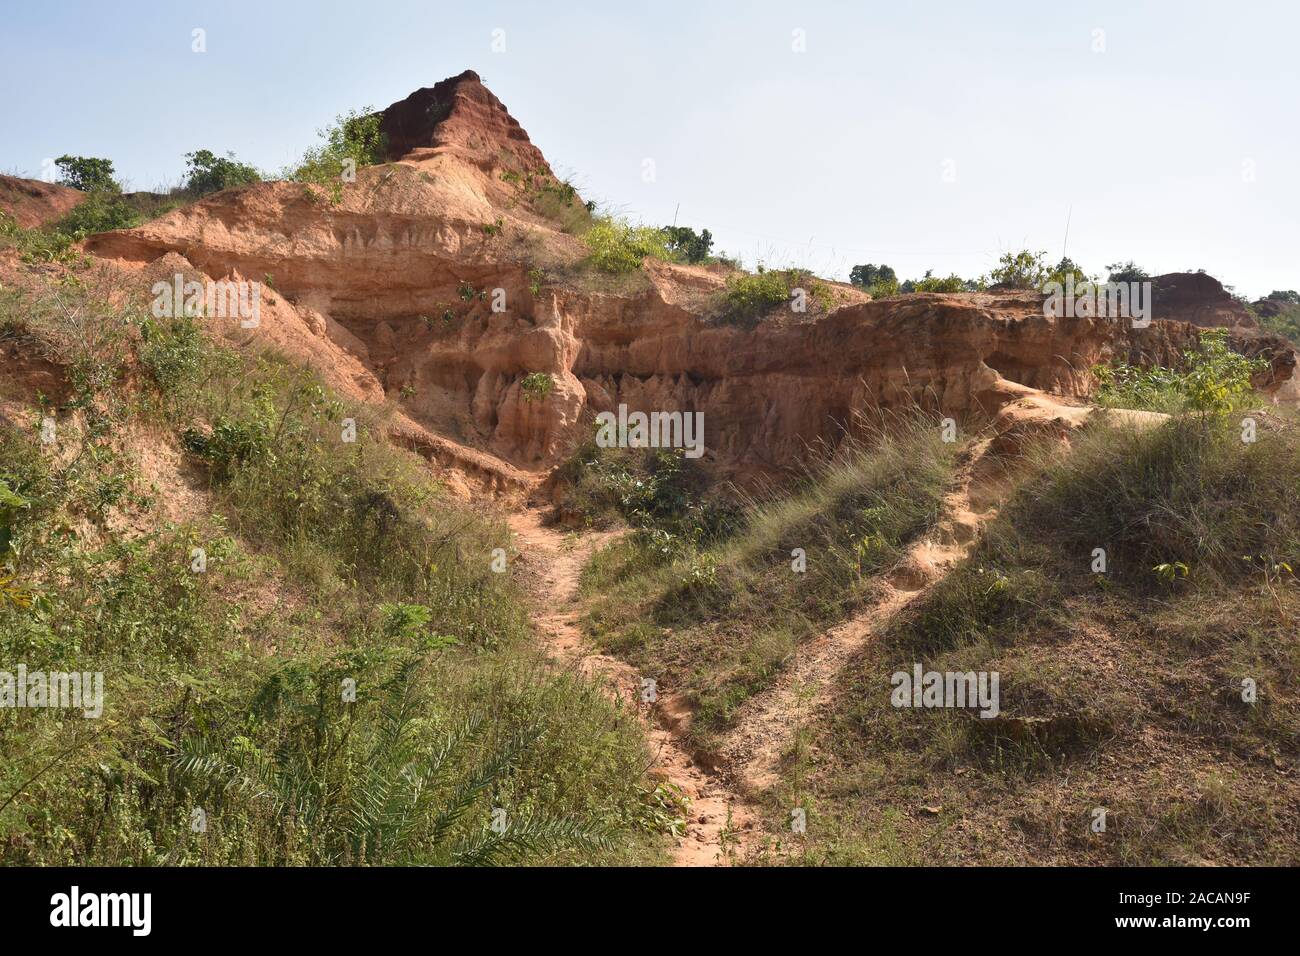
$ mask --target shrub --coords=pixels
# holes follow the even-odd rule
[[[829,309],[833,303],[830,287],[805,269],[762,270],[754,274],[741,274],[729,276],[721,300],[721,316],[723,320],[749,324],[781,303],[792,304],[796,290],[803,290],[807,299],[824,309]]]
[[[562,483],[564,506],[595,525],[619,517],[637,531],[640,545],[654,543],[657,554],[678,553],[683,546],[717,538],[730,527],[735,514],[722,500],[705,497],[706,478],[696,463],[675,450],[644,448],[600,448],[593,439],[578,448],[557,474]]]
[[[1262,327],[1295,343],[1300,342],[1300,294],[1291,290],[1280,291],[1276,289],[1266,297],[1250,306],[1250,310],[1257,318]]]
[[[554,387],[554,380],[550,373],[542,372],[535,372],[527,375],[521,380],[521,389],[524,401],[530,402],[544,400],[552,391]]]
[[[107,191],[91,192],[84,200],[48,228],[50,232],[68,237],[74,242],[88,235],[118,229],[132,228],[141,222],[141,217],[128,201],[118,193]]]
[[[1201,330],[1196,348],[1184,353],[1182,367],[1175,369],[1162,367],[1140,368],[1123,363],[1096,366],[1091,370],[1099,383],[1098,401],[1106,406],[1174,413],[1186,410],[1208,413],[1223,413],[1249,402],[1253,396],[1252,376],[1268,367],[1265,360],[1248,358],[1234,351],[1228,346],[1226,329]]]
[[[1092,281],[1077,264],[1067,257],[1063,257],[1055,267],[1049,270],[1043,280],[1043,284],[1050,283],[1058,283],[1063,287],[1070,281],[1076,287]]]
[[[69,259],[71,255],[72,236],[43,229],[22,229],[12,216],[0,210],[0,238],[18,250],[25,262],[52,262]]]
[[[1114,283],[1140,282],[1149,279],[1149,274],[1130,259],[1128,261],[1109,264],[1106,268],[1108,272],[1108,281]]]
[[[997,284],[1022,289],[1040,290],[1047,279],[1049,271],[1044,262],[1045,252],[1034,253],[1026,250],[1013,253],[1009,252],[1002,255],[999,261],[999,266],[991,271],[989,278],[990,284]]]
[[[616,274],[633,272],[640,268],[643,260],[648,257],[670,260],[676,257],[663,231],[652,227],[632,225],[628,222],[610,217],[602,217],[582,236],[591,254],[590,258],[593,265],[601,271]]]
[[[288,178],[296,181],[329,187],[331,202],[341,202],[344,176],[362,167],[384,162],[386,155],[386,138],[380,128],[382,116],[367,109],[359,111],[353,110],[338,116],[334,125],[318,131],[325,143],[306,152],[297,167],[290,171]]]
[[[194,196],[201,196],[233,187],[260,181],[260,174],[254,167],[235,161],[233,152],[224,157],[218,157],[208,150],[203,149],[186,154],[188,172],[183,188]]]
[[[953,274],[945,278],[934,277],[928,269],[923,278],[912,283],[912,292],[925,292],[948,293],[962,292],[967,290],[967,282],[955,274]]]
[[[580,234],[591,226],[595,202],[580,202],[576,187],[569,180],[559,180],[543,168],[533,171],[505,170],[499,175],[503,181],[519,189],[521,195],[510,200],[511,207],[521,200],[538,215],[556,222],[562,231],[572,234]]]
[[[210,349],[197,324],[190,318],[158,320],[152,318],[140,323],[141,341],[139,352],[142,367],[162,392],[171,393],[198,379],[210,359]]]

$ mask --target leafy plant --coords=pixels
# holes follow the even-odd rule
[[[662,229],[668,250],[687,263],[699,263],[708,259],[714,241],[709,230],[704,228],[697,234],[693,228],[682,226],[669,226]]]
[[[1167,585],[1172,585],[1179,577],[1186,578],[1189,574],[1189,568],[1183,561],[1161,563],[1153,566],[1152,570],[1161,581]]]
[[[260,181],[262,176],[255,167],[236,161],[232,152],[225,157],[217,156],[209,150],[202,149],[185,154],[187,173],[183,188],[194,196],[202,196],[225,189]]]
[[[1252,377],[1268,367],[1265,359],[1245,357],[1229,348],[1227,329],[1200,330],[1197,348],[1185,352],[1181,368],[1152,367],[1142,368],[1123,363],[1093,366],[1092,372],[1099,384],[1097,399],[1104,405],[1171,413],[1188,410],[1209,414],[1219,414],[1240,406],[1253,395]]]
[[[648,257],[670,260],[676,257],[663,230],[645,226],[635,226],[623,220],[606,217],[597,220],[582,237],[590,252],[590,260],[595,267],[604,272],[615,274],[633,272],[640,268],[643,260]]]
[[[359,168],[383,162],[386,158],[387,140],[381,129],[382,115],[368,109],[352,110],[337,117],[334,124],[318,131],[319,136],[324,140],[323,144],[307,151],[297,166],[289,172],[288,178],[300,182],[328,187],[331,202],[336,204],[341,201],[344,181]]]
[[[888,265],[860,264],[852,267],[849,276],[849,282],[865,289],[878,286],[882,288],[892,287],[897,289],[898,279],[894,269]]]
[[[796,290],[802,290],[807,302],[813,303],[826,310],[834,303],[830,287],[806,269],[761,270],[757,273],[732,275],[727,278],[724,292],[720,296],[720,316],[721,320],[750,324],[780,304],[793,305]]]
[[[1140,282],[1151,278],[1146,271],[1131,260],[1107,264],[1108,282],[1117,283]]]
[[[0,477],[0,560],[11,550],[16,521],[20,512],[30,508],[31,501],[11,489],[3,477]]]
[[[1008,286],[1015,288],[1039,290],[1047,279],[1049,271],[1044,262],[1046,252],[1042,251],[1035,253],[1028,250],[1021,250],[1017,252],[1007,252],[1000,257],[999,265],[990,272],[989,283]]]
[[[535,372],[527,375],[521,380],[521,387],[524,401],[532,402],[544,400],[552,391],[554,387],[553,377],[549,373],[541,372]]]
[[[967,291],[968,287],[967,282],[955,274],[942,278],[933,276],[931,271],[927,270],[923,278],[913,282],[911,291],[920,292],[952,293]]]
[[[49,227],[49,231],[67,237],[72,241],[78,241],[88,235],[118,229],[132,228],[141,222],[141,217],[128,201],[116,191],[100,190],[91,193],[81,202]]]

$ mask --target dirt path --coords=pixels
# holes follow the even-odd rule
[[[729,863],[723,842],[728,842],[734,855],[742,857],[757,833],[756,818],[745,802],[729,790],[716,775],[697,763],[678,742],[672,729],[680,722],[665,699],[658,704],[641,703],[641,676],[627,663],[586,649],[578,624],[581,611],[577,602],[580,573],[591,555],[616,535],[608,532],[569,536],[543,525],[541,511],[529,510],[508,516],[532,596],[532,614],[548,654],[563,666],[575,666],[580,672],[603,681],[611,693],[626,702],[641,718],[654,761],[650,775],[677,787],[689,800],[685,832],[671,852],[674,865],[703,866]]]
[[[739,793],[754,799],[778,781],[781,761],[791,748],[800,727],[808,725],[818,712],[829,707],[836,679],[851,659],[893,618],[927,591],[972,551],[983,523],[993,515],[992,492],[977,476],[990,445],[987,441],[971,446],[959,460],[955,485],[945,498],[944,518],[929,535],[915,543],[883,583],[883,593],[869,608],[799,647],[792,663],[784,669],[775,683],[743,704],[720,747],[720,765]]]
[[[641,716],[655,761],[651,774],[680,788],[691,799],[686,834],[672,851],[675,865],[711,865],[727,862],[723,842],[729,842],[741,856],[761,838],[752,806],[779,778],[780,765],[800,730],[831,705],[833,691],[844,668],[888,622],[937,583],[973,549],[984,523],[994,515],[999,483],[988,471],[990,441],[972,445],[961,456],[952,490],[945,497],[944,517],[931,533],[914,544],[881,584],[882,592],[869,608],[801,646],[774,684],[744,703],[718,749],[717,770],[699,765],[675,736],[691,716],[665,696],[653,705],[640,703],[640,675],[627,663],[587,649],[579,628],[578,580],[586,562],[614,533],[567,536],[542,524],[540,511],[518,512],[508,518],[533,590],[534,617],[549,656],[603,682]]]

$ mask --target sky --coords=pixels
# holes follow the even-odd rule
[[[534,3],[290,0],[108,3],[5,0],[0,25],[0,172],[37,177],[62,153],[108,157],[134,190],[179,183],[186,152],[205,147],[274,172],[316,143],[316,131],[347,109],[385,106],[464,69],[476,70],[562,175],[570,175],[584,194],[637,221],[711,229],[717,249],[753,265],[802,266],[842,280],[855,263],[888,263],[903,277],[986,274],[1001,254],[1023,248],[1071,258],[1092,274],[1130,258],[1153,274],[1202,268],[1252,298],[1276,289],[1300,289],[1300,67],[1295,52],[1300,6],[1293,2],[889,2],[602,2]]]

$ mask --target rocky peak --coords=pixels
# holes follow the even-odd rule
[[[1235,299],[1219,281],[1209,274],[1200,273],[1172,273],[1154,277],[1152,281],[1152,295],[1155,318],[1184,322],[1203,327],[1257,327],[1257,323],[1242,304]]]
[[[442,151],[452,151],[482,167],[504,166],[521,170],[551,172],[546,159],[500,100],[484,85],[476,72],[467,69],[461,74],[445,79],[431,87],[421,88],[382,112],[381,129],[387,137],[389,160],[422,160]]]

